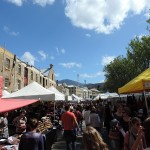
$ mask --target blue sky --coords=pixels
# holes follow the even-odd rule
[[[25,61],[27,61],[32,65],[41,70],[49,67],[49,64],[53,64],[56,78],[56,80],[69,79],[83,83],[96,83],[103,82],[105,79],[103,70],[105,65],[109,63],[116,57],[120,55],[126,55],[126,49],[131,39],[135,38],[135,36],[140,36],[148,34],[146,27],[149,24],[145,23],[149,16],[149,12],[150,4],[149,0],[112,0],[76,0],[0,0],[0,46],[4,47],[11,52],[17,55],[17,57]]]

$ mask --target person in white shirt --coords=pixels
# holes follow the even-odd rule
[[[89,124],[89,118],[90,114],[91,110],[90,112],[90,107],[88,106],[86,106],[86,108],[83,114],[83,118],[85,122],[85,125],[88,126]]]
[[[99,133],[100,131],[100,118],[98,114],[96,113],[96,109],[94,106],[91,110],[91,112],[89,116],[89,121],[88,121],[90,126],[94,127]]]

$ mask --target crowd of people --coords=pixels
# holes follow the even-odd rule
[[[83,145],[85,150],[142,150],[146,150],[150,149],[150,118],[147,113],[145,103],[142,97],[140,97],[137,99],[133,96],[129,96],[125,102],[120,100],[116,102],[108,101],[98,101],[90,102],[92,101],[77,103],[66,103],[62,102],[57,104],[55,110],[53,105],[46,103],[40,103],[36,106],[29,106],[25,108],[18,111],[8,112],[1,114],[0,119],[0,138],[8,138],[10,134],[9,128],[9,124],[16,128],[13,134],[21,134],[18,149],[21,150],[29,149],[36,150],[46,150],[45,145],[46,137],[41,133],[37,133],[36,129],[38,125],[39,120],[44,116],[48,116],[53,123],[58,126],[58,128],[64,131],[64,137],[66,144],[67,150],[76,150],[76,138],[78,135],[82,135]],[[104,128],[106,130],[106,134],[103,133]],[[85,127],[83,130],[83,123],[85,123]]]

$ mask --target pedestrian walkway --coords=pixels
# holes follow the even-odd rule
[[[66,150],[66,145],[65,140],[62,135],[62,131],[60,130],[58,130],[57,133],[57,141],[52,145],[51,150]],[[84,150],[82,139],[82,135],[78,135],[77,137],[76,144],[76,150]],[[109,147],[109,141],[106,129],[104,128],[101,129],[101,134],[104,140],[108,145]],[[85,128],[86,127],[84,122],[83,121],[82,127],[83,131]]]
[[[62,131],[61,130],[57,130],[57,141],[52,145],[51,150],[66,150],[67,148],[66,147],[66,143],[64,137],[63,139]],[[76,144],[76,150],[83,150],[84,149],[83,146],[82,140],[82,136],[80,133],[77,137]],[[84,130],[86,126],[85,125],[84,120],[82,124],[82,129]]]
[[[58,130],[57,135],[57,140],[52,146],[51,150],[66,150],[66,143],[62,135],[62,131],[60,130]],[[80,136],[77,136],[76,145],[76,150],[83,150],[82,135],[78,135]]]

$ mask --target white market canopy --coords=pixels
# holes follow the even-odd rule
[[[65,96],[65,100],[68,101],[72,101],[72,96]]]
[[[57,90],[54,86],[52,86],[47,89],[48,90],[54,93],[55,95],[55,101],[63,100],[64,102],[65,98],[65,95]]]
[[[14,110],[20,108],[21,108],[34,103],[37,102],[38,102],[38,100],[30,99],[1,99],[0,97],[0,113],[2,113]]]
[[[2,92],[2,96],[5,96],[10,94],[8,91],[4,90]]]
[[[4,96],[1,98],[10,98],[21,99],[19,98],[24,99],[36,99],[46,101],[53,101],[55,100],[55,96],[54,92],[52,92],[41,86],[41,85],[34,81],[35,82],[33,82],[19,90],[10,94]]]
[[[70,95],[72,96],[72,101],[71,102],[72,102],[75,101],[73,102],[78,102],[82,99],[81,98],[74,94]]]
[[[103,99],[116,98],[120,96],[116,93],[112,93],[106,92],[107,93],[102,93],[97,95],[94,99],[95,100]]]

